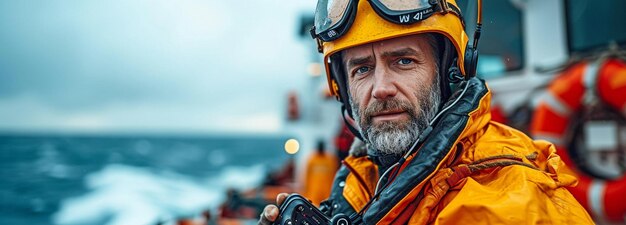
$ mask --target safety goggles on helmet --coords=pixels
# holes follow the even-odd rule
[[[460,11],[455,5],[447,3],[445,0],[367,0],[378,15],[388,21],[397,24],[412,24],[423,20],[438,12],[452,12],[456,14],[460,17]],[[319,0],[317,6],[315,15],[314,26],[311,32],[312,37],[327,42],[335,40],[345,34],[351,26],[357,11],[358,0]]]

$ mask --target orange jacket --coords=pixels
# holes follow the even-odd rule
[[[489,112],[490,92],[482,81],[474,78],[467,82],[469,86],[467,91],[451,111],[445,113],[433,128],[432,132],[414,155],[405,162],[401,171],[382,193],[379,198],[368,207],[360,217],[365,224],[535,224],[594,224],[585,210],[564,187],[576,185],[576,178],[563,173],[564,165],[556,153],[553,145],[544,141],[534,141],[521,132],[501,124],[491,121]],[[344,167],[340,170],[334,183],[333,194],[321,209],[330,214],[344,213],[348,214],[360,211],[372,197],[378,178],[378,167],[367,157],[350,156],[344,162]]]

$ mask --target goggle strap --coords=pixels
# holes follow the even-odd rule
[[[319,38],[315,38],[316,44],[317,42],[318,51],[319,53],[323,53],[323,41]]]
[[[456,6],[450,3],[445,4],[447,5],[448,11],[446,11],[456,15],[460,20],[463,27],[464,28],[465,28],[465,24],[463,16],[459,8]]]
[[[309,32],[311,36],[314,40],[316,42],[318,51],[319,53],[323,53],[323,42],[315,33],[315,26],[312,26],[309,31]]]
[[[315,31],[316,28],[313,24],[309,30],[309,34],[311,35],[312,39],[316,39],[317,38],[317,34],[316,36]]]
[[[437,5],[438,11],[445,14],[449,11],[449,6],[446,0],[438,0]]]
[[[464,29],[465,27],[465,23],[460,9],[455,5],[446,1],[447,0],[438,0],[435,6],[435,11],[438,11],[443,14],[451,13],[457,16],[460,20],[463,27]]]
[[[448,2],[445,0],[439,0],[436,6],[435,10],[440,12],[444,14],[451,13],[457,16],[460,20],[462,24],[463,28],[465,28],[465,24],[464,19],[461,12],[459,8],[453,4]]]

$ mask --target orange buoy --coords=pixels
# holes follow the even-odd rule
[[[558,76],[551,84],[535,110],[530,127],[530,131],[534,138],[547,140],[556,144],[557,152],[562,159],[573,171],[579,179],[578,185],[569,189],[576,199],[597,219],[601,221],[623,222],[626,214],[626,176],[613,180],[599,179],[588,175],[575,168],[571,150],[567,149],[568,130],[571,130],[571,125],[573,121],[573,117],[585,107],[585,98],[589,97],[589,90],[594,90],[595,95],[603,102],[615,110],[621,112],[622,116],[626,115],[626,63],[616,59],[608,59],[602,63],[581,62],[571,67]]]

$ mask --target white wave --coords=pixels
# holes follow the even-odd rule
[[[53,217],[53,223],[60,225],[106,224],[111,225],[151,225],[164,220],[170,220],[177,217],[198,215],[202,211],[208,209],[214,210],[224,199],[224,195],[227,188],[246,189],[259,185],[265,175],[265,168],[260,165],[249,167],[225,167],[218,176],[199,181],[186,176],[174,173],[157,173],[147,169],[124,165],[113,164],[86,177],[85,181],[86,187],[90,190],[85,195],[64,200],[61,205],[60,209]]]

